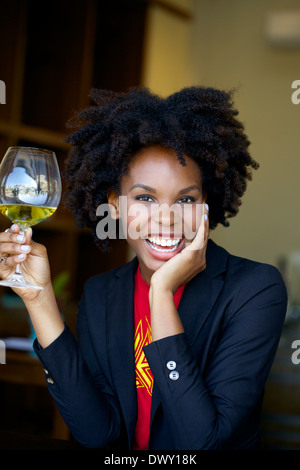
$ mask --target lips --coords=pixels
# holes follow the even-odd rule
[[[146,245],[152,256],[157,259],[164,260],[169,259],[174,256],[181,251],[183,243],[183,238],[174,238],[154,237],[150,237],[145,240],[146,241]]]
[[[166,252],[173,251],[177,248],[181,240],[181,238],[171,239],[170,237],[169,239],[154,237],[150,237],[146,240],[150,243],[152,247],[158,251],[162,252]]]

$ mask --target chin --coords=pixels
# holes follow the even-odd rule
[[[184,239],[181,240],[179,244],[169,249],[165,249],[161,247],[157,249],[149,243],[148,239],[144,239],[142,248],[137,254],[140,264],[144,269],[144,274],[148,273],[147,277],[150,279],[153,274],[163,265],[169,260],[181,252],[185,245]],[[149,280],[146,282],[150,282]]]

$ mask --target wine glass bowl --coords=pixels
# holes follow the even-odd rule
[[[0,213],[6,216],[14,223],[19,225],[21,233],[25,233],[27,229],[39,223],[52,215],[56,210],[59,204],[61,196],[61,181],[59,169],[55,153],[49,150],[30,147],[10,147],[4,156],[0,166]],[[19,264],[12,278],[0,281],[0,285],[15,287],[28,287],[41,289],[41,286],[28,284],[21,273]]]

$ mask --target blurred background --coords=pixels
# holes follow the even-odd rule
[[[300,198],[299,172],[300,140],[300,105],[292,103],[292,83],[300,78],[300,0],[225,0],[113,0],[107,1],[85,0],[40,2],[36,0],[2,0],[1,5],[0,28],[0,79],[6,84],[6,104],[0,104],[0,156],[13,144],[49,148],[55,151],[62,171],[68,147],[64,140],[68,132],[65,125],[72,112],[87,105],[90,87],[97,87],[123,91],[134,85],[145,85],[158,94],[165,96],[186,86],[203,85],[235,90],[235,103],[250,139],[252,157],[261,164],[248,187],[238,216],[232,219],[229,228],[219,227],[211,233],[211,238],[234,254],[275,265],[281,270],[288,289],[289,299],[287,318],[277,355],[267,383],[262,426],[264,444],[266,449],[300,449],[300,364],[292,360],[292,343],[300,338],[299,318],[300,304],[300,223],[298,205]],[[0,294],[0,338],[23,338],[24,341],[7,342],[6,364],[0,365],[0,429],[7,432],[50,437],[67,441],[73,440],[61,420],[47,391],[43,371],[30,349],[32,331],[22,304],[8,289],[2,288]],[[124,241],[114,241],[112,252],[104,255],[96,248],[89,232],[75,227],[72,215],[61,205],[53,217],[34,228],[34,239],[47,245],[57,297],[66,320],[74,332],[77,305],[85,280],[92,275],[122,264],[132,257]],[[10,223],[1,216],[0,228],[5,229]]]

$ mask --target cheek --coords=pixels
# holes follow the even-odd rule
[[[127,205],[129,206],[120,212],[120,217],[123,230],[127,237],[127,239],[134,240],[141,238],[147,238],[148,234],[148,229],[149,219],[150,215],[147,207],[141,204],[137,203]]]

